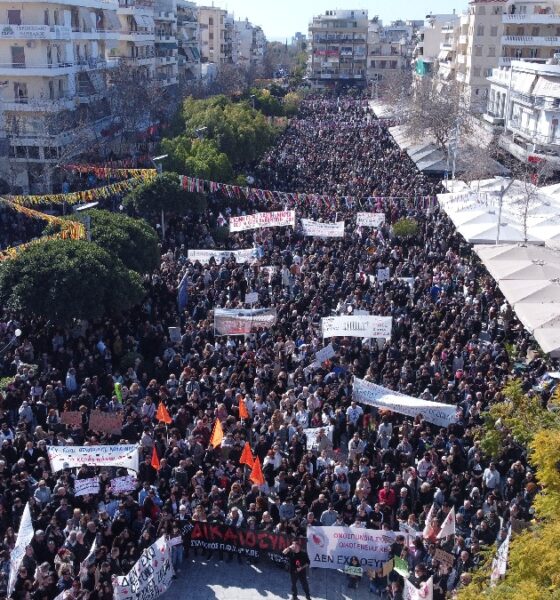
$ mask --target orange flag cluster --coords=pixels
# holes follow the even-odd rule
[[[156,414],[156,418],[159,422],[163,422],[167,425],[172,423],[172,419],[164,403],[160,401]]]
[[[249,442],[246,442],[243,451],[239,460],[239,463],[247,466],[252,469],[248,479],[255,484],[260,486],[265,484],[265,480],[263,474],[259,457],[253,457],[253,456]]]

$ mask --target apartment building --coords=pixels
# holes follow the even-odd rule
[[[177,58],[178,54],[177,31],[177,9],[176,0],[155,0],[154,7],[155,37],[154,41],[155,53],[155,79],[158,85],[163,88],[178,84],[178,63]]]
[[[201,63],[229,64],[233,62],[233,18],[228,14],[226,10],[216,7],[198,7],[198,21],[200,33],[201,53]]]
[[[120,33],[118,37],[118,42],[110,51],[111,56],[116,60],[121,59],[123,64],[132,71],[136,80],[140,82],[152,81],[155,76],[155,33],[154,0],[118,0],[117,16],[120,22]]]
[[[104,97],[107,85],[107,71],[118,63],[110,51],[118,46],[121,33],[116,1],[92,0],[72,0],[57,2],[3,3],[0,12],[1,25],[0,46],[0,93],[1,101],[4,160],[0,161],[0,176],[10,187],[25,190],[41,191],[49,189],[51,173],[45,166],[80,153],[89,141],[101,135],[110,122],[110,111]]]
[[[188,81],[200,79],[201,75],[200,35],[198,20],[198,8],[195,3],[187,0],[177,0],[177,15],[178,73],[179,81]]]
[[[368,28],[367,67],[367,81],[381,82],[400,72],[409,69],[412,56],[412,47],[413,27],[402,22],[395,22],[385,28],[379,18],[374,18],[370,23]]]
[[[256,68],[263,64],[266,47],[266,38],[261,27],[255,26],[246,19],[235,21],[233,31],[233,50],[232,59],[234,64],[247,68]]]
[[[338,84],[358,85],[364,86],[366,82],[367,68],[368,10],[330,10],[321,15],[315,16],[309,26],[310,53],[308,65],[309,69],[308,78],[313,87],[334,87]]]
[[[459,16],[454,14],[433,14],[427,15],[423,25],[419,31],[417,43],[413,53],[415,73],[419,78],[426,75],[430,76],[437,72],[437,66],[439,57],[442,50],[442,44],[448,44],[449,40],[448,36],[454,31],[459,22]]]
[[[542,158],[554,165],[556,169],[560,169],[560,66],[557,60],[553,60],[551,64],[512,60],[508,69],[496,68],[489,79],[490,91],[487,110],[484,116],[485,120],[500,127],[501,134],[499,140],[501,146],[522,162],[526,162],[532,157]]]

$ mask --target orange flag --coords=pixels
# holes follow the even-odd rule
[[[253,467],[255,460],[253,457],[251,449],[249,442],[246,442],[241,456],[239,460],[239,464],[244,464],[251,468]]]
[[[153,446],[153,448],[151,460],[151,465],[154,469],[159,470],[160,468],[160,463],[158,455],[155,446]]]
[[[239,415],[240,419],[249,419],[249,415],[247,407],[244,399],[240,399],[239,404]]]
[[[215,448],[221,445],[224,437],[222,425],[219,419],[216,419],[212,432],[210,440],[209,445]]]
[[[264,485],[265,481],[261,467],[261,463],[258,457],[255,457],[251,472],[249,478],[252,482],[258,485]]]
[[[172,423],[172,419],[164,403],[160,401],[156,414],[156,418],[159,422],[163,422],[166,424],[170,424]]]

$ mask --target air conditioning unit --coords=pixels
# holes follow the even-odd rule
[[[26,44],[27,47],[30,48],[34,48],[36,46],[36,42],[34,41],[27,41]]]

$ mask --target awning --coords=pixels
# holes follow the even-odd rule
[[[82,7],[78,7],[78,18],[80,25],[85,27],[87,31],[91,31],[93,27],[92,20],[90,15],[90,11]]]
[[[119,19],[115,11],[107,10],[103,10],[103,15],[106,23],[105,28],[108,29],[119,31],[121,27]]]
[[[153,17],[146,15],[133,15],[133,19],[134,19],[138,27],[152,30],[155,26]]]
[[[515,73],[513,76],[513,80],[512,82],[514,91],[522,94],[529,95],[536,78],[535,75],[526,73]]]
[[[556,98],[560,98],[560,79],[542,76],[539,76],[533,92],[534,96],[542,96]]]
[[[448,50],[441,50],[438,55],[438,60],[441,61],[447,61],[450,56],[451,52]]]

